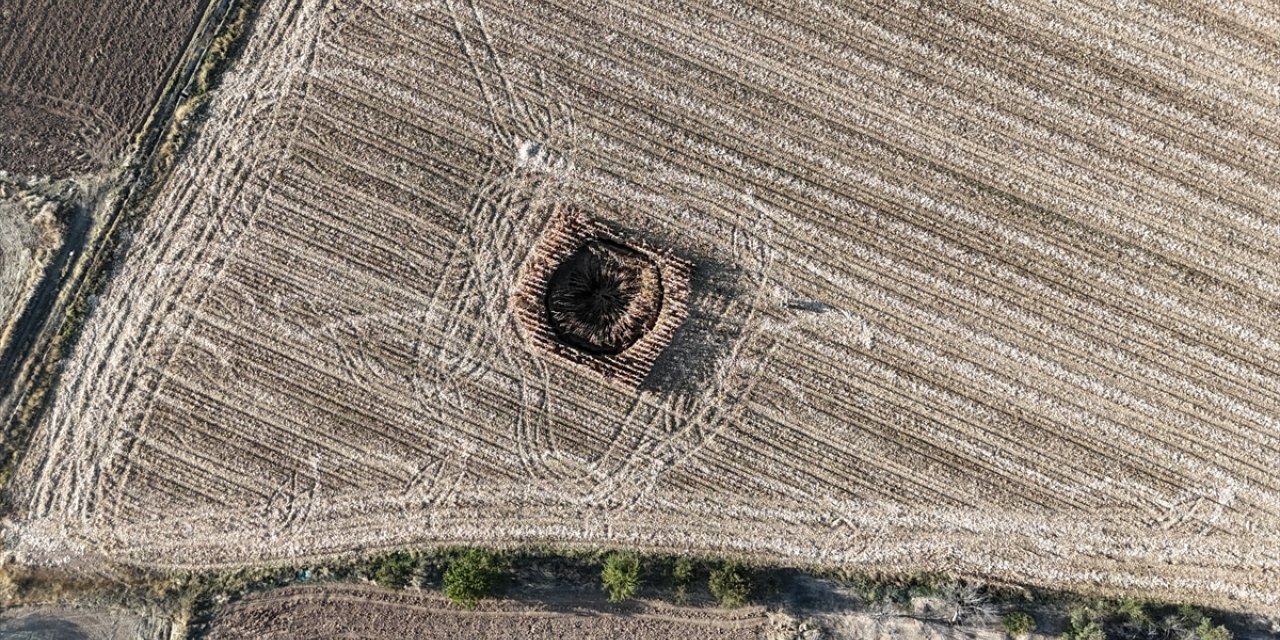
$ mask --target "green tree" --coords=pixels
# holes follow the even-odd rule
[[[1025,636],[1035,630],[1036,626],[1035,620],[1027,613],[1020,611],[1014,611],[1006,614],[1002,617],[1001,622],[1003,628],[1008,635],[1015,637]]]
[[[1148,628],[1153,626],[1154,622],[1149,611],[1146,603],[1132,598],[1126,598],[1115,603],[1116,614],[1127,621],[1128,624],[1140,628]]]
[[[604,589],[608,592],[610,602],[621,602],[634,597],[638,590],[640,582],[640,564],[638,556],[632,553],[612,553],[607,557],[601,575]]]
[[[710,592],[724,607],[737,607],[745,604],[751,588],[750,577],[746,568],[735,562],[728,562],[710,573],[708,585]]]
[[[473,609],[481,599],[495,595],[500,588],[504,575],[496,557],[492,554],[476,549],[469,549],[449,565],[443,576],[445,596],[453,603]]]

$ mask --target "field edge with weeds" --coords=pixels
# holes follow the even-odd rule
[[[501,574],[494,590],[480,599],[501,598],[511,590],[524,588],[533,593],[589,593],[617,605],[629,599],[661,602],[677,606],[718,607],[758,606],[795,616],[862,614],[910,618],[929,623],[999,632],[1016,639],[1032,632],[1065,640],[1102,640],[1114,638],[1162,638],[1188,640],[1232,640],[1232,630],[1256,627],[1261,620],[1248,614],[1127,598],[1099,598],[1081,594],[994,583],[942,573],[902,575],[835,570],[824,571],[703,554],[654,553],[622,548],[565,548],[543,545],[488,548],[454,545],[392,550],[327,562],[282,565],[201,572],[178,572],[159,578],[164,585],[153,590],[171,595],[169,610],[182,610],[183,638],[204,639],[223,608],[256,593],[292,586],[338,584],[371,584],[383,589],[443,593],[462,609],[476,606],[449,596],[447,574],[453,565],[473,554],[486,555]],[[618,556],[637,561],[639,586],[620,601],[612,600],[607,568]],[[818,581],[848,598],[837,607],[797,603],[786,589],[805,581]],[[718,597],[712,584],[717,572],[731,567],[746,579],[743,599],[729,603]]]

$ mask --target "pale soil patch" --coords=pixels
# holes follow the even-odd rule
[[[0,637],[10,640],[166,640],[170,637],[170,629],[167,623],[126,610],[85,607],[53,606],[31,606],[11,609],[0,612]]]
[[[11,327],[42,275],[44,266],[61,240],[61,228],[55,217],[55,205],[31,197],[23,199],[7,191],[0,191],[0,350],[6,343]]]
[[[807,636],[802,633],[796,636],[798,640],[877,640],[890,638],[901,640],[1008,640],[1009,636],[1000,630],[958,626],[894,615],[875,615],[863,613],[835,613],[808,618],[806,627],[815,630]],[[1054,636],[1036,633],[1027,635],[1025,640],[1046,640]]]
[[[207,126],[179,162],[65,368],[62,385],[12,488],[18,515],[8,539],[21,559],[49,564],[93,560],[201,568],[344,554],[401,544],[533,542],[680,549],[892,571],[947,570],[1055,587],[1280,612],[1280,227],[1274,207],[1280,200],[1280,18],[1262,3],[916,2],[440,2],[266,1],[243,56],[212,100]],[[622,389],[525,348],[509,307],[516,274],[556,204],[567,204],[672,248],[695,264],[688,319],[641,389]]]

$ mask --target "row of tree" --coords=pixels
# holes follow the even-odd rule
[[[632,552],[618,551],[606,555],[601,566],[592,555],[569,560],[571,580],[586,580],[598,566],[600,583],[611,602],[623,602],[638,596],[645,583],[670,595],[679,603],[687,602],[702,578],[707,591],[722,607],[742,607],[752,596],[758,572],[735,561],[698,560],[688,557],[648,557]],[[1153,604],[1131,599],[1084,601],[1070,607],[1070,616],[1061,640],[1230,640],[1233,634],[1197,608]],[[442,582],[445,596],[460,606],[474,607],[483,599],[501,594],[512,575],[511,557],[474,548],[427,557],[405,552],[387,554],[366,565],[361,574],[386,587],[401,588],[421,580],[425,568]],[[849,589],[865,602],[909,603],[914,596],[926,596],[944,601],[955,607],[948,620],[954,624],[972,618],[988,621],[999,608],[990,604],[987,586],[935,576],[915,576],[902,581],[870,577],[848,582]],[[1024,637],[1036,629],[1035,619],[1024,611],[1006,611],[999,619],[1004,631],[1012,638]]]
[[[636,597],[642,581],[642,569],[639,555],[627,552],[615,552],[606,558],[601,575],[603,586],[611,602],[620,602]],[[720,564],[710,571],[707,584],[708,590],[723,607],[738,607],[746,603],[752,589],[751,572],[741,564],[731,561]],[[686,557],[678,557],[671,566],[669,577],[678,601],[686,600],[693,583],[696,569],[694,561]]]
[[[702,563],[687,557],[677,557],[673,561],[646,567],[639,554],[628,552],[614,552],[605,557],[600,574],[602,586],[611,602],[622,602],[636,597],[645,581],[669,585],[678,603],[687,601],[698,577],[705,574],[707,591],[724,607],[737,607],[746,604],[752,590],[752,571],[737,561]],[[454,555],[445,566],[442,578],[444,594],[453,602],[464,607],[474,607],[482,599],[500,594],[510,578],[510,569],[502,556],[478,549],[466,549]],[[396,552],[379,557],[362,573],[382,586],[401,588],[414,583],[420,572],[422,559],[408,552]]]

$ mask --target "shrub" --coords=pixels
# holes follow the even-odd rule
[[[1184,606],[1178,609],[1176,613],[1165,620],[1164,627],[1173,635],[1189,640],[1232,640],[1233,634],[1224,626],[1214,625],[1212,620],[1202,611],[1194,607]]]
[[[1027,613],[1020,611],[1016,611],[1005,614],[1002,618],[1001,623],[1003,628],[1008,635],[1015,637],[1020,637],[1028,634],[1035,630],[1036,624],[1033,618]]]
[[[634,597],[638,590],[639,582],[640,565],[638,556],[632,553],[613,553],[607,557],[601,575],[604,589],[608,592],[610,602],[621,602]]]
[[[1212,622],[1207,618],[1201,620],[1199,624],[1196,628],[1192,637],[1196,640],[1233,640],[1233,634],[1223,626],[1214,626]]]
[[[1115,608],[1116,614],[1122,619],[1132,626],[1143,628],[1152,627],[1154,623],[1146,603],[1132,598],[1126,598],[1116,603]]]
[[[1079,608],[1071,611],[1068,629],[1061,636],[1061,640],[1106,640],[1106,633],[1095,612],[1085,608]]]
[[[1079,626],[1073,625],[1061,636],[1062,640],[1106,640],[1106,634],[1101,625],[1097,621],[1092,621]]]
[[[955,582],[940,574],[922,573],[913,575],[869,574],[856,574],[846,578],[846,584],[856,593],[859,598],[869,604],[892,604],[903,610],[910,610],[912,598],[946,596],[945,589],[955,586]]]
[[[695,569],[694,563],[690,558],[684,557],[679,557],[674,561],[671,574],[677,602],[684,603],[688,598],[688,590],[692,583]]]
[[[737,607],[746,603],[750,590],[750,580],[747,570],[736,562],[729,562],[711,572],[708,584],[709,589],[713,596],[725,607]]]
[[[373,580],[378,584],[385,587],[396,589],[403,588],[411,582],[415,572],[417,563],[414,556],[406,552],[395,552],[381,557],[375,561],[372,573]]]
[[[495,595],[499,589],[504,576],[495,556],[477,549],[471,549],[466,551],[449,565],[443,576],[444,592],[447,598],[454,603],[469,608],[474,608],[481,599]]]
[[[994,615],[994,609],[990,602],[990,596],[985,586],[979,583],[956,580],[944,580],[931,587],[931,596],[941,599],[944,608],[941,610],[950,612],[949,623],[959,624],[975,620],[979,621],[984,625],[989,624]]]

